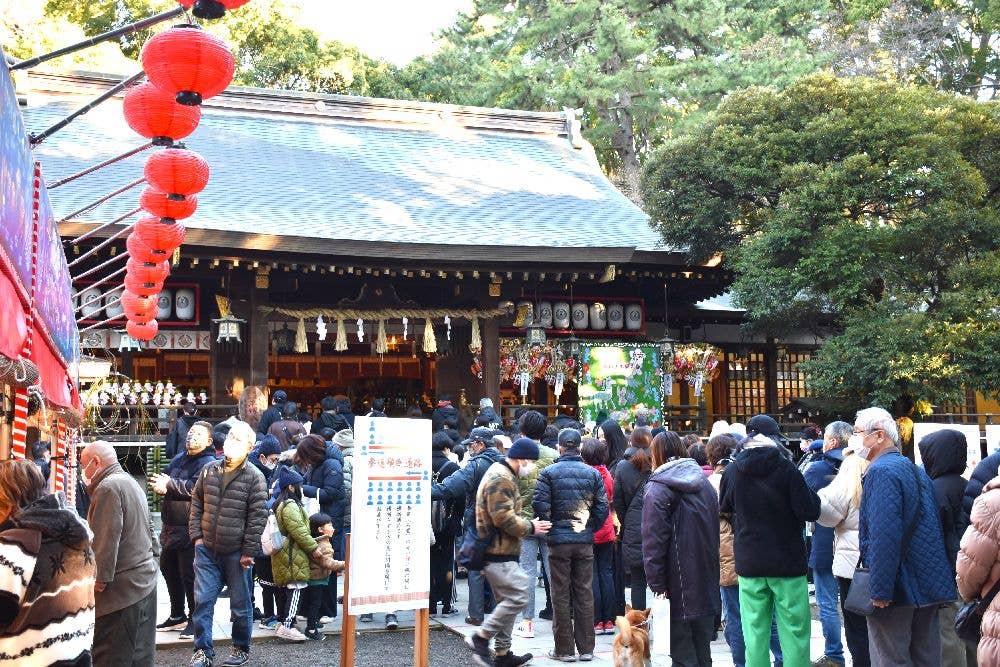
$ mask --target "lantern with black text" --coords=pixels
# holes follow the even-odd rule
[[[230,83],[234,75],[235,65],[233,54],[221,39],[203,31],[199,26],[184,24],[175,26],[152,37],[142,49],[141,56],[143,67],[150,82],[159,88],[174,95],[177,102],[183,105],[200,105],[203,100],[221,93]]]

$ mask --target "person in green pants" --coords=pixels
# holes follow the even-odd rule
[[[808,486],[782,443],[777,423],[767,415],[757,415],[747,425],[748,437],[739,447],[732,464],[726,467],[720,483],[720,513],[733,516],[735,569],[738,579],[741,617],[746,648],[746,667],[766,667],[770,665],[769,653],[772,613],[776,620],[785,667],[808,667],[810,663],[810,610],[806,577],[807,565],[804,532],[805,522],[819,519],[820,499]]]

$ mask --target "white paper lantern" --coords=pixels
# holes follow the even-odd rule
[[[608,329],[615,331],[621,331],[624,327],[624,308],[622,304],[618,303],[612,303],[608,305],[607,312],[607,323]]]
[[[543,301],[537,305],[537,314],[538,318],[537,323],[542,327],[548,329],[553,327],[553,307],[551,302]]]
[[[626,329],[630,331],[637,331],[642,329],[643,323],[643,316],[642,307],[638,304],[629,304],[625,309],[625,319]]]
[[[103,306],[101,298],[101,292],[99,288],[93,287],[83,291],[80,296],[80,301],[83,306],[81,312],[84,319],[96,319],[101,311]]]
[[[169,319],[171,317],[173,308],[173,295],[171,291],[165,289],[157,296],[157,319],[161,321]]]
[[[189,288],[182,288],[177,290],[174,303],[174,307],[177,319],[186,321],[193,320],[195,315],[195,295],[193,290]]]
[[[607,314],[605,305],[599,302],[591,303],[589,310],[590,326],[591,330],[605,330],[607,327]]]
[[[117,318],[123,315],[123,307],[120,301],[121,296],[124,290],[125,289],[121,288],[108,293],[104,298],[105,310],[105,314],[107,318]]]
[[[571,315],[573,328],[579,330],[587,329],[589,322],[589,313],[587,304],[583,303],[576,303],[572,305]]]
[[[566,302],[556,302],[553,307],[553,321],[555,329],[569,329],[570,325],[570,305]]]

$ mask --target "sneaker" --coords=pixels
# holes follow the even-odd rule
[[[844,667],[844,662],[835,660],[825,655],[824,655],[819,658],[811,662],[811,667]]]
[[[250,652],[237,648],[233,648],[229,657],[222,663],[222,667],[241,667],[249,663],[250,659]]]
[[[318,628],[313,628],[311,629],[307,628],[304,634],[307,640],[314,641],[326,641],[326,635],[321,632]]]
[[[594,655],[589,653],[585,654],[579,654],[578,659],[579,661],[584,662],[588,662],[593,660],[594,659]]]
[[[478,632],[474,632],[473,634],[465,638],[465,643],[473,652],[473,662],[481,667],[493,667],[493,661],[489,647],[489,640],[481,636]]]
[[[399,626],[396,614],[386,614],[385,621],[385,628],[388,630],[396,630]]]
[[[555,653],[554,650],[549,650],[547,654],[550,659],[561,662],[576,662],[577,659],[575,655],[560,655]]]
[[[552,620],[553,616],[553,609],[547,607],[539,612],[538,617],[544,620]]]
[[[156,626],[156,630],[160,632],[174,631],[183,629],[188,624],[188,619],[184,616],[172,616]]]
[[[212,667],[213,663],[213,658],[205,653],[205,651],[199,649],[193,653],[189,666],[190,667]]]
[[[373,614],[367,613],[369,614],[363,614],[359,617],[359,621],[363,623],[369,623],[373,622]]]
[[[192,640],[194,637],[194,630],[193,623],[188,622],[183,630],[180,632],[179,639],[184,640]]]
[[[519,667],[528,663],[533,659],[533,655],[529,653],[519,656],[509,652],[501,656],[497,656],[494,660],[493,667]]]
[[[335,621],[336,617],[322,616],[319,620],[319,624],[322,625],[331,624]]]
[[[465,623],[469,625],[476,626],[480,626],[483,622],[484,618],[480,617],[467,616],[465,619]]]
[[[445,617],[452,616],[458,612],[455,608],[448,606],[441,609],[440,615]]]
[[[263,630],[270,630],[275,631],[280,624],[277,618],[273,616],[271,616],[261,620],[258,627]]]
[[[513,631],[513,635],[522,638],[534,638],[535,636],[533,630],[533,621],[528,619],[523,619],[518,624]]]
[[[296,628],[283,625],[279,625],[275,633],[277,637],[291,641],[306,641],[306,637]]]

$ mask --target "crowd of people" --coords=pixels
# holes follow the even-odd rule
[[[896,421],[880,407],[860,410],[853,424],[837,421],[803,434],[801,451],[792,452],[773,418],[758,414],[744,425],[717,422],[708,438],[606,419],[585,425],[564,414],[551,421],[537,411],[519,409],[507,425],[486,398],[464,438],[456,408],[443,398],[432,413],[432,539],[429,608],[431,614],[455,615],[457,574],[464,571],[469,592],[466,623],[477,627],[467,640],[476,665],[503,667],[526,664],[533,656],[513,651],[516,639],[533,637],[539,619],[553,623],[550,658],[561,662],[592,661],[597,635],[615,633],[615,619],[632,609],[649,611],[647,592],[669,601],[669,653],[675,665],[711,665],[710,644],[722,631],[736,665],[844,666],[848,653],[854,665],[947,665],[1000,664],[1000,500],[1000,452],[983,459],[966,482],[968,448],[963,433],[946,428],[920,440],[921,467],[902,455]],[[155,534],[145,492],[120,465],[113,445],[98,441],[82,449],[78,468],[88,504],[84,515],[47,490],[46,451],[35,448],[35,461],[0,461],[0,661],[70,665],[153,664],[157,630],[193,639],[192,667],[247,665],[255,622],[288,642],[321,641],[339,606],[335,575],[343,569],[344,536],[350,531],[354,415],[349,402],[328,396],[320,414],[304,422],[295,403],[279,390],[255,429],[235,417],[215,425],[200,420],[188,405],[169,437],[177,452],[148,485],[162,498],[160,534]],[[218,663],[211,629],[219,595],[229,596],[233,641],[228,657]],[[979,645],[957,635],[954,622],[962,600],[986,600]],[[823,655],[810,657],[810,576],[824,639]],[[168,617],[157,624],[157,572],[162,573],[170,601]],[[374,400],[369,416],[384,416],[382,403]],[[388,613],[386,627],[397,627],[396,614]],[[867,610],[849,602],[861,594]]]

